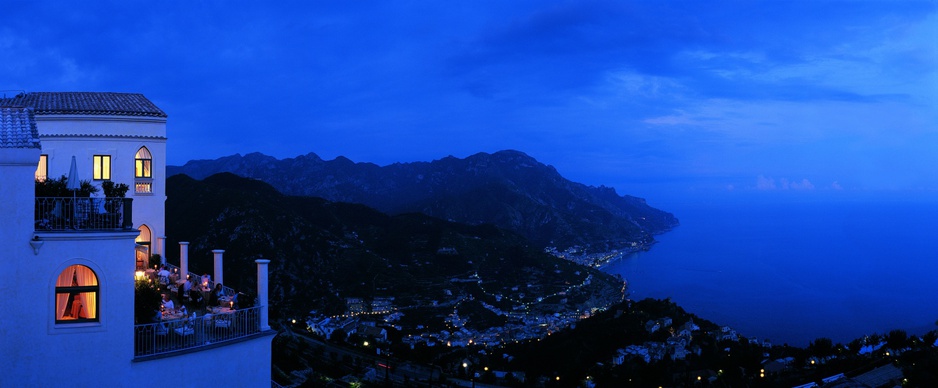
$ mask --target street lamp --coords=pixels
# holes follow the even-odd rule
[[[468,367],[468,363],[465,362],[464,361],[462,365],[466,372],[469,377],[471,384],[472,388],[475,388],[474,373],[469,370]]]
[[[390,368],[390,344],[387,344],[387,347],[385,353],[385,381],[388,386],[390,386],[390,380],[389,376]],[[380,348],[378,350],[380,353]]]

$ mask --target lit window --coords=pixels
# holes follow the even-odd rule
[[[150,153],[146,147],[141,147],[138,151],[135,156],[135,178],[152,178],[152,158]]]
[[[55,293],[55,323],[98,322],[98,306],[99,286],[96,274],[88,267],[81,265],[71,265],[60,274],[56,282]]]
[[[145,225],[141,225],[139,229],[139,234],[135,240],[136,243],[142,245],[150,245],[151,241],[151,231],[149,227]]]
[[[139,181],[135,182],[135,192],[137,193],[148,194],[152,193],[152,182],[148,181],[144,182],[145,181]]]
[[[35,173],[35,180],[40,181],[45,181],[48,176],[48,155],[43,153],[40,157],[36,172]]]
[[[139,229],[139,234],[135,240],[137,245],[136,256],[136,266],[138,270],[145,270],[148,262],[149,252],[149,247],[151,243],[151,229],[145,225],[141,225]]]
[[[93,155],[93,161],[94,165],[93,178],[95,180],[111,180],[111,155]]]

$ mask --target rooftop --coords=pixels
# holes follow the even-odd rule
[[[27,108],[16,108],[0,107],[0,148],[40,148],[39,137],[32,111]]]
[[[91,92],[32,92],[22,93],[12,98],[0,98],[0,107],[31,107],[36,115],[56,115],[60,114],[83,115],[112,115],[131,116],[168,117],[163,111],[141,94],[137,93]]]

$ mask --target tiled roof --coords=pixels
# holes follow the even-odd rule
[[[6,108],[0,107],[0,148],[40,148],[39,137],[33,114],[31,110],[27,108]]]
[[[10,98],[0,98],[0,106],[13,107],[32,107],[36,115],[51,115],[62,114],[85,115],[112,115],[131,116],[168,117],[163,111],[141,94],[137,93],[90,92],[30,92]]]

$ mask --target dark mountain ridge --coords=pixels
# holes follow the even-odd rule
[[[438,300],[452,299],[473,291],[456,292],[470,284],[451,280],[473,274],[490,288],[506,295],[504,302],[489,301],[508,311],[512,308],[512,300],[527,300],[568,289],[568,284],[579,284],[589,275],[593,280],[592,289],[582,289],[583,299],[568,295],[570,303],[584,303],[594,289],[604,289],[604,294],[614,294],[621,289],[621,281],[596,269],[582,268],[571,262],[551,256],[532,246],[521,235],[489,225],[466,225],[438,219],[419,213],[409,213],[390,216],[359,204],[331,202],[321,198],[283,195],[266,183],[221,172],[200,181],[184,175],[175,175],[167,180],[167,229],[173,231],[167,240],[167,246],[176,246],[181,241],[189,241],[189,269],[196,273],[210,273],[212,269],[212,249],[225,249],[225,283],[247,293],[256,288],[255,258],[270,258],[270,297],[273,317],[296,313],[301,317],[312,308],[335,315],[345,312],[344,297],[372,298],[376,296],[393,296],[401,306],[427,306]],[[536,285],[542,293],[514,288],[519,284]],[[178,250],[169,249],[168,262],[178,264]]]
[[[200,179],[222,171],[267,182],[286,195],[321,197],[331,201],[363,204],[388,214],[419,212],[435,217],[470,224],[491,224],[520,233],[535,244],[562,248],[577,245],[600,251],[653,242],[653,234],[662,233],[677,225],[677,219],[671,214],[648,206],[644,199],[616,193],[613,188],[589,186],[564,179],[553,166],[544,165],[523,152],[508,150],[491,154],[480,153],[461,159],[450,156],[430,162],[397,163],[382,167],[371,163],[356,163],[342,156],[326,162],[314,153],[281,160],[260,153],[238,154],[213,160],[193,160],[182,166],[167,166],[169,176],[182,173]]]

